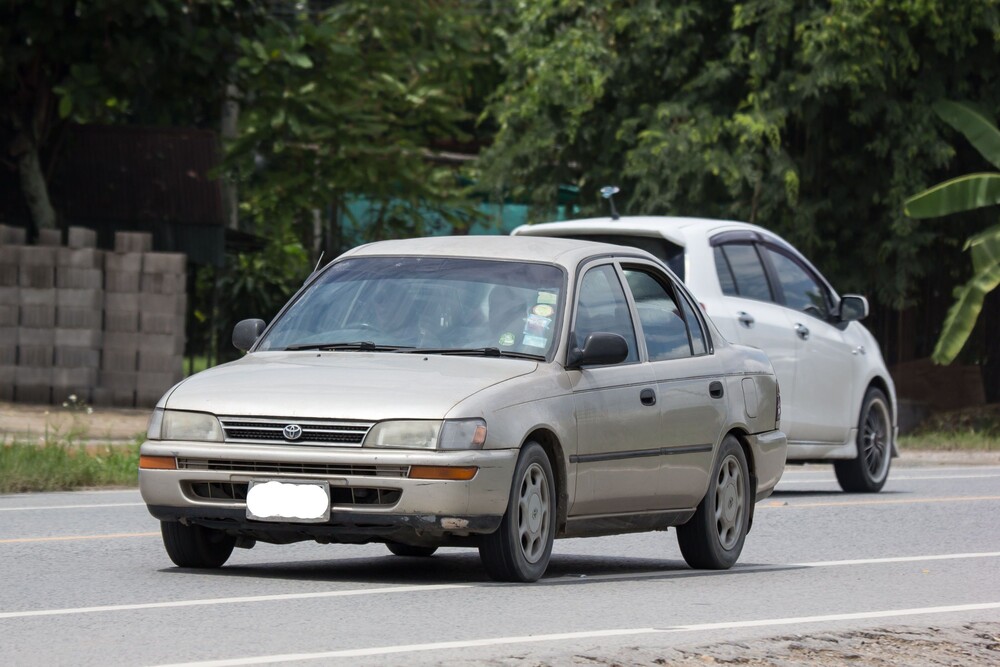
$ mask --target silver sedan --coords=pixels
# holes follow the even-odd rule
[[[151,513],[159,520],[167,553],[181,567],[220,567],[236,547],[307,540],[343,543],[381,542],[400,556],[429,556],[440,546],[477,546],[488,575],[500,581],[535,581],[546,571],[554,539],[676,528],[682,554],[692,567],[722,569],[735,564],[752,523],[754,503],[768,496],[782,475],[787,439],[779,429],[780,396],[771,364],[761,351],[727,343],[668,267],[642,250],[561,238],[457,237],[380,242],[351,250],[312,276],[270,324],[248,319],[235,327],[234,345],[249,352],[241,359],[192,376],[167,392],[156,406],[140,459],[140,489]]]

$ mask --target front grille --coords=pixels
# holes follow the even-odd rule
[[[374,422],[368,422],[333,420],[299,420],[292,418],[220,417],[227,442],[254,443],[308,444],[354,446],[360,446]],[[301,436],[293,440],[284,437],[284,427],[295,425],[301,428]]]
[[[392,505],[398,502],[402,490],[360,487],[330,487],[331,503],[334,506],[363,505]],[[201,500],[236,501],[246,502],[249,483],[211,482],[190,482],[189,487],[190,495]]]
[[[306,475],[383,477],[406,478],[409,472],[409,465],[361,465],[341,463],[301,463],[203,459],[189,458],[177,458],[178,469],[228,472],[237,473],[284,473]]]

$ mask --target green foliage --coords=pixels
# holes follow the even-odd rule
[[[812,256],[841,289],[875,292],[881,302],[903,307],[911,303],[914,286],[929,271],[948,271],[949,266],[927,260],[944,244],[959,243],[950,231],[918,226],[901,212],[903,199],[939,174],[956,157],[930,110],[933,101],[946,96],[972,98],[992,109],[999,104],[997,41],[1000,25],[994,0],[955,3],[941,0],[902,3],[885,0],[830,0],[808,3],[780,0],[658,2],[654,0],[538,0],[520,3],[505,65],[506,79],[492,99],[488,116],[499,126],[495,144],[483,159],[485,179],[492,187],[539,204],[536,220],[550,215],[559,183],[580,186],[583,214],[604,214],[597,190],[608,183],[623,186],[623,214],[677,214],[742,219],[773,228]]]
[[[466,227],[473,212],[454,168],[431,159],[438,144],[466,139],[463,128],[469,117],[465,104],[473,68],[482,58],[475,4],[452,0],[413,0],[403,3],[372,3],[362,0],[344,0],[316,13],[303,13],[263,25],[239,40],[236,80],[243,93],[240,138],[229,147],[229,164],[246,186],[245,211],[268,220],[301,220],[315,210],[326,212],[332,203],[335,219],[347,214],[350,195],[367,199],[378,214],[367,225],[368,239],[420,234],[429,211],[459,229]]]
[[[12,493],[68,490],[86,487],[113,486],[136,486],[139,452],[139,444],[86,447],[71,440],[51,437],[42,444],[29,444],[20,442],[0,443],[0,493]]]
[[[987,294],[1000,286],[1000,225],[996,225],[979,234],[968,239],[963,249],[971,251],[974,275],[969,281],[955,290],[955,301],[947,315],[932,357],[935,362],[942,364],[951,363],[958,355],[973,331]],[[911,197],[904,202],[904,212],[915,218],[931,218],[980,208],[1000,203],[1000,173],[980,173],[954,178]],[[953,102],[940,102],[933,107],[940,117],[965,136],[981,155],[995,165],[1000,164],[1000,130],[979,111],[970,105]]]

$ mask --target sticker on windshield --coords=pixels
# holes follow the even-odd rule
[[[522,333],[529,335],[547,337],[552,324],[552,319],[535,315],[531,315],[526,318],[524,329]]]
[[[500,336],[499,341],[499,345],[504,346],[509,346],[513,345],[515,341],[515,335],[511,332],[505,332]]]
[[[544,348],[547,346],[547,338],[544,337],[526,334],[523,338],[522,344],[527,347]]]
[[[541,317],[545,317],[547,318],[552,316],[554,312],[554,308],[550,305],[544,304],[538,304],[531,309],[532,314]]]
[[[558,299],[558,295],[554,293],[539,291],[537,297],[536,302],[539,304],[555,305]]]

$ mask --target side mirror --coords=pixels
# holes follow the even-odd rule
[[[626,340],[621,335],[603,332],[598,332],[588,335],[582,348],[575,347],[568,353],[567,368],[578,368],[591,365],[612,365],[620,363],[628,357],[629,352]]]
[[[233,346],[244,352],[248,351],[255,343],[262,333],[266,325],[264,321],[260,319],[246,319],[237,323],[233,330],[232,339]]]
[[[841,297],[839,308],[838,319],[842,322],[847,322],[865,319],[869,314],[869,304],[865,297],[857,295],[845,295]]]

